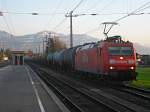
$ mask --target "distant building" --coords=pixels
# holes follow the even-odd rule
[[[140,65],[150,65],[150,55],[141,55],[141,61]]]
[[[12,64],[17,65],[23,65],[24,63],[24,57],[26,53],[23,51],[11,51],[12,57]]]
[[[32,57],[33,55],[33,51],[29,49],[26,53],[26,56]]]

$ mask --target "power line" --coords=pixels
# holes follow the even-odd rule
[[[132,15],[143,15],[145,13],[136,13],[139,12],[150,7],[150,6],[144,7],[149,4],[150,4],[150,2],[148,2],[144,4],[138,8],[133,11],[132,11],[128,14],[114,21],[115,22],[117,22],[128,17]],[[109,27],[111,28],[115,25],[113,24]],[[149,14],[148,12],[147,14]]]
[[[75,11],[81,4],[84,0],[81,0],[73,9],[72,11]]]
[[[133,11],[132,13],[135,13],[141,11],[143,7],[144,7],[149,4],[150,4],[150,2],[148,2],[144,4],[138,8]]]
[[[136,11],[138,12],[142,11],[146,9],[150,8],[150,6],[148,6],[144,8],[139,10],[140,11]]]
[[[73,13],[81,4],[84,0],[82,0],[72,9],[74,10],[72,10],[64,16],[66,17],[70,17],[70,47],[73,47],[73,32],[72,27],[73,29],[72,21],[72,17],[76,17],[77,16],[73,15]]]
[[[66,14],[61,12],[49,13],[45,13],[31,12],[12,12],[0,11],[2,13],[14,14],[23,15],[63,15]]]
[[[52,21],[56,14],[55,14],[57,10],[61,5],[62,1],[63,0],[59,0],[58,4],[55,9],[53,13],[54,13],[54,15],[53,15],[45,26],[50,24]]]
[[[148,2],[144,4],[138,8],[124,16],[114,21],[115,22],[117,22],[129,16],[133,15],[137,15],[150,14],[150,13],[136,13],[142,11],[150,7],[150,6],[144,7],[149,4],[150,4],[150,2]],[[95,28],[89,31],[84,33],[84,34],[95,31],[99,28]],[[113,26],[112,24],[111,28]]]
[[[62,25],[67,19],[65,18],[61,20],[53,29],[54,30],[58,27]],[[82,0],[74,7],[73,12],[78,6],[79,8],[79,5],[84,1]],[[57,8],[58,10],[58,6],[59,8],[62,0],[60,0],[59,3],[60,4],[56,7],[55,12],[56,10]],[[54,16],[55,16],[55,15],[54,14]],[[51,20],[52,20],[52,19],[51,18]]]
[[[68,18],[64,18],[52,29],[54,30],[62,25],[67,19]]]
[[[61,14],[65,15],[67,13],[57,13],[56,10],[57,9],[60,7],[62,0],[59,1],[59,5],[57,5],[57,6],[54,12],[56,12],[48,15],[55,15],[53,16],[58,15],[62,15]],[[66,20],[66,18],[62,19],[52,30],[55,30],[56,28],[61,26]],[[50,22],[52,20],[51,18]],[[53,18],[54,18],[55,17],[53,17]]]
[[[99,12],[101,12],[107,8],[111,5],[112,5],[112,1],[114,3],[116,2],[113,0],[109,0],[111,1],[107,3]]]
[[[84,11],[85,12],[86,12],[97,7],[102,1],[103,0],[97,0],[91,7]]]
[[[98,10],[99,13],[106,9],[109,5],[113,5],[112,4],[112,1],[114,4],[115,2],[113,2],[114,0],[110,0],[106,5],[105,4],[103,8],[102,6],[102,8],[99,12]],[[86,17],[83,21],[82,19],[83,22],[82,23],[86,21],[88,17]]]
[[[144,8],[144,6],[148,5],[149,3],[150,5],[150,2],[148,2],[144,4],[138,8],[126,15],[114,21],[117,22],[129,16],[134,15],[138,15],[136,13],[146,9],[150,7],[150,6]],[[142,8],[143,8],[143,9],[142,10]],[[142,14],[142,13],[141,12],[141,14]]]
[[[5,17],[2,12],[0,12],[0,16],[2,16],[5,24],[6,24],[6,26],[9,31],[9,33],[12,34],[11,30],[8,23],[6,18]],[[2,0],[1,1],[1,6],[2,4]],[[11,36],[12,35],[10,35],[10,36]]]
[[[76,2],[77,1],[79,0],[74,0],[72,1],[76,1],[74,2],[73,2],[70,0],[69,0],[68,5],[65,9],[68,14],[72,8],[73,7],[76,5]],[[70,3],[71,1],[71,5]]]
[[[94,32],[99,30],[99,27],[97,27],[95,28],[90,30],[82,34],[86,34]]]
[[[14,34],[15,34],[15,30],[10,14],[8,19],[10,23],[10,25]],[[8,12],[7,4],[7,0],[5,0],[5,7]]]
[[[125,15],[126,14],[127,15],[131,13],[119,12],[121,13],[88,13],[78,14],[74,14],[74,17],[83,16],[87,16],[85,15],[89,16],[88,15],[96,16],[100,15],[98,16],[105,15]],[[146,14],[150,14],[148,13],[136,13],[138,14],[134,13],[133,14],[133,15],[137,15]],[[67,16],[69,16],[68,14]]]
[[[4,15],[3,14],[3,19],[6,24],[7,29],[9,30],[10,34],[12,34],[11,30],[6,19]]]

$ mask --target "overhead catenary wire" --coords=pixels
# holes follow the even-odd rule
[[[144,8],[139,10],[140,11],[136,11],[138,12],[142,11],[146,9],[150,8],[150,6],[148,6]]]
[[[11,37],[13,33],[12,32],[10,27],[5,16],[5,14],[4,16],[2,12],[0,12],[0,17],[1,15],[3,19],[7,29],[8,29],[9,33],[10,33],[10,37]],[[4,1],[1,0],[1,8],[2,6],[2,2]]]
[[[64,15],[66,13],[60,12],[51,13],[47,13],[33,12],[12,12],[4,11],[0,11],[0,12],[4,14],[4,13],[11,14],[25,15]]]
[[[109,6],[112,5],[112,1],[114,4],[115,2],[113,2],[114,0],[111,0],[106,4],[101,9],[100,11],[98,11],[98,13],[96,13],[97,15],[103,15],[103,14],[100,14],[100,12],[104,11],[105,9],[108,8]],[[86,21],[88,17],[87,17],[83,20],[82,21],[84,21],[82,23]],[[100,1],[101,2],[101,1]],[[98,14],[99,13],[99,14]],[[105,15],[105,14],[104,14]]]
[[[103,0],[97,0],[92,6],[84,11],[85,12],[86,12],[97,7],[102,1]]]
[[[60,13],[62,12],[58,13],[60,12],[56,13],[41,13],[35,12],[31,13],[19,12],[6,12],[0,11],[0,13],[5,14],[5,13],[8,14],[16,14],[23,15],[21,14],[25,15],[23,14],[28,15],[38,15],[36,16],[41,15],[63,15],[67,13]],[[85,13],[79,14],[81,13],[77,14],[73,14],[77,16],[79,15],[83,16],[81,15],[121,15],[128,14],[129,16],[130,13],[122,12],[118,13],[120,12],[117,13],[117,12],[112,13],[114,12],[110,13]],[[148,7],[146,7],[141,10],[140,11],[144,10],[150,7],[149,5]],[[137,13],[137,14],[137,15],[140,14],[150,14],[148,13]],[[131,13],[134,14],[135,16],[136,14],[136,13]],[[139,12],[139,11],[138,10],[138,12]]]
[[[52,15],[48,22],[45,26],[49,26],[53,19],[55,18],[56,14],[55,14],[58,9],[61,5],[62,4],[62,0],[59,0],[58,4],[54,10],[53,13],[54,13],[53,16]]]
[[[147,2],[141,6],[133,11],[135,13],[141,11],[141,9],[148,5],[149,3],[150,5],[150,2]]]
[[[63,18],[54,28],[53,26],[53,30],[54,30],[61,26],[67,19],[68,18]]]
[[[97,27],[95,28],[90,30],[82,34],[86,34],[94,32],[99,30],[99,27]]]
[[[66,18],[62,19],[55,27],[54,26],[52,30],[58,29],[56,28],[60,26],[68,19]],[[74,7],[73,11],[74,10],[78,7],[79,7],[79,5],[84,1],[82,0]],[[57,6],[54,12],[56,13],[56,9],[58,9],[59,6],[60,8],[61,2],[63,0],[60,0],[59,3],[59,5]],[[60,13],[63,14],[64,14],[64,13]],[[54,16],[56,15],[55,13]],[[65,13],[65,14],[66,14],[67,13]]]
[[[76,17],[73,15],[73,13],[81,4],[84,0],[80,0],[80,1],[70,12],[65,15],[65,17],[70,17],[70,47],[73,47],[73,29],[72,31],[73,27],[72,22],[72,17]]]
[[[7,29],[8,29],[10,34],[11,34],[10,37],[12,34],[12,32],[7,21],[7,20],[3,14],[3,19],[6,25]]]
[[[64,23],[63,22],[67,21],[66,20],[66,18],[62,19],[55,27],[54,26],[52,30],[58,29],[56,28],[60,26]],[[62,0],[60,0],[59,3],[53,13],[54,16],[53,17],[54,18],[56,14],[63,14],[63,15],[67,13],[56,13],[56,9],[58,9],[60,7]],[[51,17],[50,21],[51,23],[52,19]],[[52,14],[51,13],[51,15],[52,15]]]
[[[53,26],[53,30],[54,30],[62,25],[67,19],[66,17],[64,18],[54,27]]]
[[[9,15],[8,19],[10,23],[10,25],[14,34],[15,34],[15,30],[13,22],[11,16]],[[8,11],[7,2],[7,0],[4,0],[5,6],[6,11]]]
[[[0,13],[4,15],[5,13],[8,14],[13,14],[26,15],[38,15],[36,16],[41,15],[63,15],[67,13],[64,13],[59,12],[53,13],[42,13],[34,12],[30,13],[26,12],[10,12],[0,11]],[[110,13],[85,13],[79,14],[81,13],[77,14],[73,14],[76,16],[80,15],[78,16],[87,15],[122,15],[127,14],[128,15],[132,14],[136,15],[136,13],[132,13],[122,12],[117,12],[119,13],[116,12],[112,13],[114,12]],[[141,11],[146,9],[150,7],[150,6],[148,6],[140,10]],[[140,14],[150,14],[148,13],[137,13],[137,15]]]
[[[73,12],[74,11],[79,7],[84,0],[81,0],[71,11]]]
[[[138,13],[150,7],[150,6],[147,6],[148,4],[150,4],[150,2],[146,2],[146,3],[144,3],[143,5],[137,8],[138,8],[130,12],[130,13],[127,14],[128,14],[120,18],[115,20],[114,22],[117,22],[120,21],[132,15],[144,15],[144,14],[150,14],[150,13]],[[91,31],[96,31],[96,30],[93,30],[96,29],[96,28],[93,29],[86,32],[84,34],[91,32]],[[112,27],[113,25],[109,27]],[[146,7],[145,6],[146,6]],[[98,29],[98,28],[97,29]]]
[[[100,16],[105,15],[109,15],[107,16],[112,15],[127,15],[131,13],[121,12],[119,13],[88,13],[78,14],[74,14],[75,17],[82,16],[87,16],[85,15],[90,16],[88,15],[94,16],[98,16],[99,15]],[[134,13],[132,14],[137,15],[148,14],[150,13]]]
[[[64,13],[57,13],[55,10],[55,13],[45,13],[31,12],[12,12],[4,11],[6,12],[1,11],[1,13],[14,14],[23,15],[21,14],[30,15],[53,15],[60,14],[58,15],[62,14],[66,14]],[[58,23],[60,24],[58,24],[53,28],[55,29],[59,27],[59,25],[60,27],[62,23],[66,21],[67,18],[64,18],[63,20]],[[7,26],[9,30],[10,30],[10,28],[7,22]],[[78,7],[77,5],[76,8]],[[79,4],[78,3],[78,5],[79,5]],[[12,31],[10,31],[10,32],[11,32]]]
[[[56,13],[37,13],[38,15],[55,15],[55,14],[60,14],[61,15],[61,14],[65,14],[65,13],[59,13],[59,12],[58,13],[56,12]],[[19,12],[9,12],[8,11],[6,13],[9,13],[9,14],[19,14]],[[79,7],[78,4],[80,5],[84,1],[82,0],[77,4],[76,7],[73,8],[76,8],[77,7],[78,8]],[[113,15],[113,13],[111,14],[111,13],[110,14],[109,13],[108,14],[106,13],[106,14],[100,14],[100,13],[96,15]],[[33,13],[22,13],[20,12],[20,16],[21,14],[33,14],[34,12]],[[129,13],[124,13],[124,14],[127,14],[128,15]],[[145,10],[142,8],[140,10]],[[85,15],[90,15],[90,14],[85,14]],[[58,27],[62,25],[58,25]],[[8,20],[8,18],[6,18]],[[147,13],[147,14],[149,14]],[[11,26],[11,25],[9,24]],[[82,1],[82,2],[81,1]],[[80,2],[81,2],[81,3]],[[80,3],[80,4],[79,3]],[[146,8],[146,7],[145,7]],[[5,12],[4,12],[5,13]],[[117,14],[117,13],[116,13]],[[119,14],[119,13],[118,13]],[[121,13],[120,13],[121,14]],[[122,13],[123,14],[123,13]],[[146,13],[145,13],[146,14]],[[56,25],[57,26],[57,25]],[[11,28],[11,27],[10,28]]]
[[[150,7],[150,6],[144,8],[144,5],[145,6],[149,4],[150,4],[150,2],[147,2],[138,8],[132,11],[128,14],[114,21],[117,22],[123,19],[124,19],[129,16],[134,15],[136,15],[136,13],[141,11],[143,11],[140,9],[145,8],[143,10],[148,8]]]

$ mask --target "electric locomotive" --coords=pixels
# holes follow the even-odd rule
[[[123,81],[136,80],[136,74],[137,76],[136,69],[136,53],[132,43],[128,41],[123,41],[120,36],[112,36],[114,37],[109,37],[97,43],[92,43],[86,44],[76,49],[75,60],[75,70],[78,71],[89,73],[100,76],[101,78],[114,80]]]

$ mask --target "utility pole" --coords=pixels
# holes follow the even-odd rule
[[[4,40],[3,42],[3,49],[2,52],[3,50],[2,55],[4,58]]]
[[[44,55],[44,38],[43,40],[43,57]]]
[[[73,11],[71,11],[70,14],[70,48],[73,47],[73,37],[72,24],[72,17]]]
[[[42,50],[43,53],[43,56],[46,56],[48,53],[48,39],[51,34],[52,33],[46,33],[46,31],[43,37],[43,46],[42,44],[43,48],[43,52]]]
[[[70,17],[70,48],[73,47],[73,19],[72,21],[73,17],[83,16],[87,15],[91,15],[94,16],[99,14],[93,14],[95,13],[91,14],[73,14],[74,9],[73,11],[72,9],[72,12],[71,10],[69,14],[68,12],[65,16],[66,17]]]
[[[37,54],[37,46],[36,48],[36,56]]]
[[[46,42],[45,40],[46,44],[46,55],[48,55],[49,51],[49,39],[51,36],[51,31],[50,34],[49,32],[47,36],[46,34]]]
[[[39,47],[39,56],[40,54],[40,43],[38,47]]]
[[[73,8],[74,9],[70,11],[70,13],[65,15],[66,17],[70,17],[70,48],[73,47],[73,37],[72,24],[72,17],[77,17],[79,15],[73,15],[73,13],[81,4],[84,0],[80,0],[80,2]]]
[[[72,21],[72,17],[77,17],[79,15],[73,15],[73,11],[70,11],[70,13],[66,14],[65,17],[70,17],[70,48],[73,47],[73,28]]]
[[[45,54],[46,50],[45,46],[46,48],[47,42],[47,35],[44,35],[43,42],[43,57]],[[45,43],[46,41],[46,45]],[[46,40],[45,41],[45,39],[46,39]]]

